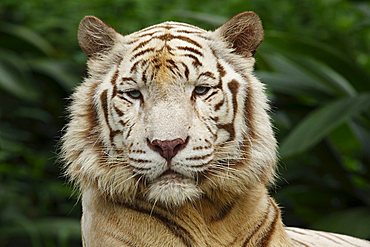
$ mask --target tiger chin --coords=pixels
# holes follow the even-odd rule
[[[276,162],[276,142],[268,114],[269,108],[263,84],[253,75],[254,55],[263,38],[263,28],[259,18],[254,12],[244,12],[235,16],[214,31],[207,31],[189,24],[174,22],[164,22],[127,35],[121,35],[96,17],[88,16],[81,21],[78,32],[79,45],[88,57],[88,77],[75,89],[70,107],[70,119],[62,140],[62,155],[65,162],[65,173],[81,191],[83,213],[81,221],[83,246],[255,246],[370,246],[368,242],[347,236],[301,229],[284,227],[279,208],[265,188],[274,181]]]

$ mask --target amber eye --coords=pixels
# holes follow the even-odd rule
[[[194,93],[197,95],[205,95],[210,89],[210,87],[204,86],[196,86],[194,90]]]
[[[126,94],[130,97],[134,99],[140,99],[142,96],[141,92],[138,90],[130,90],[132,91],[127,91]]]

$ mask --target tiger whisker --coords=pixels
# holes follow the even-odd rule
[[[153,204],[149,215],[152,216],[153,210],[154,212],[154,209],[158,200],[158,198],[156,198]]]
[[[218,171],[211,171],[213,172],[209,172],[214,176],[222,179],[229,178],[236,178],[236,176],[229,174],[221,173],[223,174],[216,172]]]
[[[203,176],[215,186],[216,186],[216,184],[211,178],[204,174]]]
[[[137,180],[134,187],[135,187],[135,189],[133,195],[136,196],[138,188],[139,183],[140,181],[143,177],[143,175],[141,175]]]

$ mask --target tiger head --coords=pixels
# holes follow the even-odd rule
[[[141,198],[150,202],[177,206],[204,196],[212,197],[219,193],[234,195],[242,193],[257,184],[268,184],[274,177],[276,143],[267,112],[268,106],[262,85],[253,75],[254,53],[263,38],[263,29],[259,17],[254,12],[245,12],[237,15],[214,31],[207,31],[185,23],[166,22],[123,36],[95,17],[85,17],[80,24],[78,34],[79,44],[88,57],[88,76],[75,91],[70,109],[70,120],[63,138],[63,156],[66,162],[66,174],[83,189],[93,186],[102,194],[114,200],[129,201]]]

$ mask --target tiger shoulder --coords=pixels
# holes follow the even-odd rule
[[[74,91],[69,109],[70,119],[63,137],[62,154],[65,164],[65,173],[81,191],[83,212],[81,224],[83,246],[93,247],[138,246],[219,246],[278,247],[301,246],[370,246],[368,241],[337,234],[285,227],[282,222],[280,209],[273,198],[268,195],[267,187],[274,182],[276,166],[276,142],[268,113],[269,107],[263,84],[253,74],[255,60],[253,56],[263,37],[263,28],[259,18],[254,12],[244,12],[235,16],[213,32],[189,24],[174,22],[164,22],[127,35],[120,34],[96,17],[88,16],[81,21],[78,32],[79,45],[88,57],[88,76]]]

